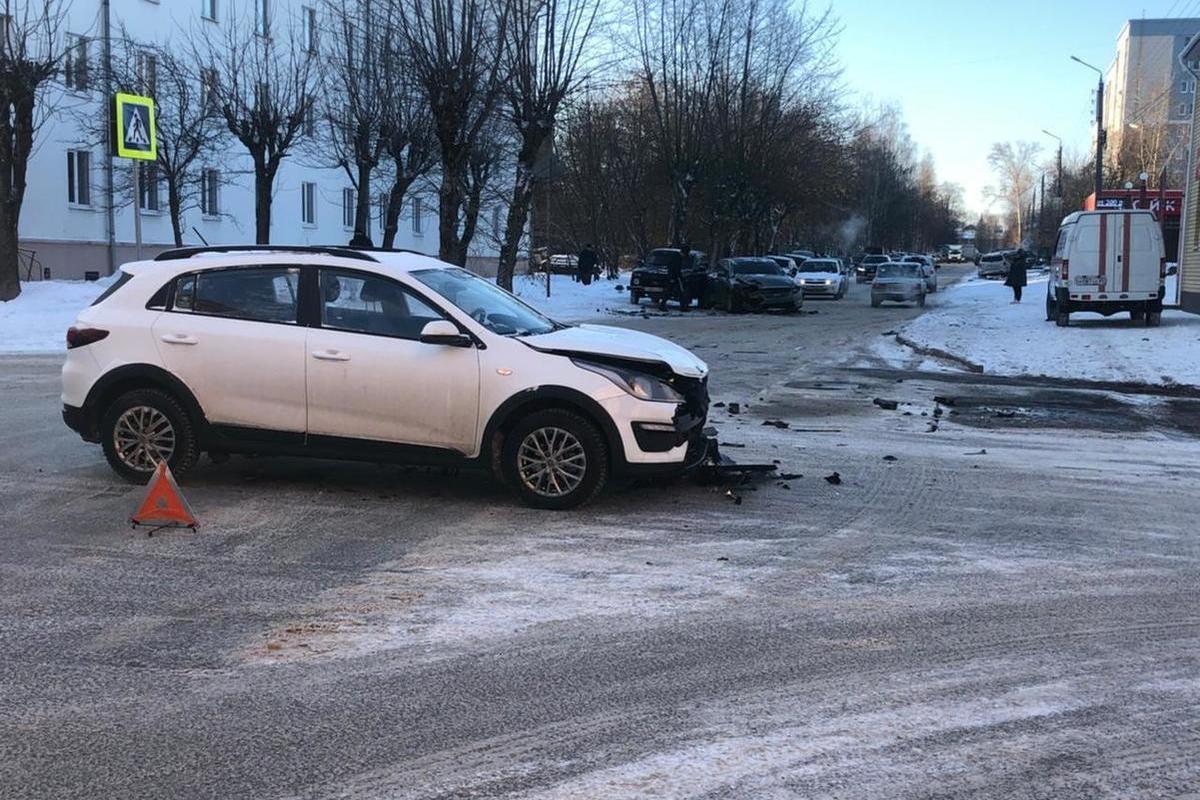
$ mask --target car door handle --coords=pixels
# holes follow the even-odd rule
[[[160,337],[163,343],[185,345],[194,345],[198,344],[198,339],[193,336],[185,334],[165,334]]]
[[[350,355],[341,351],[329,349],[330,350],[317,350],[312,352],[313,357],[320,360],[335,361],[350,361]]]

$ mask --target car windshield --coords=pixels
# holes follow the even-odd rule
[[[681,252],[673,250],[656,250],[650,252],[646,257],[645,262],[648,266],[667,267],[667,268],[681,264]]]
[[[877,274],[879,278],[913,278],[917,277],[917,265],[908,263],[884,263],[879,266]]]
[[[777,263],[769,259],[737,259],[732,262],[731,267],[731,272],[736,275],[754,275],[759,274],[774,275],[778,275],[782,274],[782,270]]]
[[[868,264],[874,264],[885,263],[888,259],[884,256],[875,255],[871,255],[864,258],[863,263]]]
[[[798,267],[801,272],[824,273],[832,273],[838,271],[838,263],[830,260],[808,260]]]
[[[546,317],[494,284],[460,268],[447,269],[431,269],[412,271],[412,276],[494,333],[507,336],[520,336],[542,334],[563,327]]]

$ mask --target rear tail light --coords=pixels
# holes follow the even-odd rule
[[[66,337],[67,349],[73,349],[97,342],[107,337],[109,333],[107,330],[92,328],[82,328],[70,327],[67,332]]]
[[[1069,278],[1069,263],[1068,259],[1063,259],[1061,262],[1061,279],[1065,281]]]

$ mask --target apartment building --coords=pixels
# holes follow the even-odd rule
[[[39,131],[18,232],[24,267],[33,279],[93,277],[134,258],[135,228],[132,193],[120,192],[120,171],[129,169],[130,161],[115,159],[118,191],[110,192],[106,168],[108,157],[87,118],[103,119],[106,102],[103,62],[106,28],[114,38],[124,35],[136,43],[166,45],[186,54],[197,37],[221,35],[224,25],[254,25],[256,30],[289,25],[303,25],[304,36],[312,37],[320,24],[320,0],[108,0],[76,0],[69,4],[63,31],[67,56],[46,105],[55,110]],[[273,242],[307,244],[346,244],[352,236],[356,193],[346,173],[297,148],[282,164],[274,185],[270,237]],[[254,242],[255,225],[252,163],[240,143],[230,138],[220,157],[198,166],[201,187],[199,201],[183,213],[184,244]],[[437,195],[432,181],[413,188],[404,200],[396,246],[433,254],[438,253]],[[143,253],[148,257],[175,244],[164,188],[152,169],[144,171],[140,195]],[[483,273],[494,268],[496,235],[504,215],[500,207],[484,207],[469,265]],[[377,245],[381,239],[384,193],[389,179],[386,168],[380,168],[373,191],[372,238]],[[137,64],[138,73],[152,86],[156,68],[149,52]],[[109,203],[114,209],[111,232],[108,220]],[[320,135],[309,125],[305,135]]]
[[[1187,157],[1183,144],[1193,111],[1197,80],[1182,64],[1179,57],[1193,35],[1200,31],[1200,18],[1178,19],[1136,19],[1127,21],[1117,37],[1116,55],[1106,74],[1104,113],[1107,140],[1106,161],[1111,173],[1117,182],[1133,180],[1141,169],[1156,173],[1150,179],[1156,182],[1163,165],[1167,167],[1168,185],[1182,183]],[[1129,154],[1124,164],[1117,163],[1126,141],[1159,153],[1157,160]]]

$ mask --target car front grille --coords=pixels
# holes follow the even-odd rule
[[[678,431],[687,431],[702,425],[706,420],[710,400],[707,388],[707,376],[703,378],[690,378],[674,374],[668,383],[684,397],[684,401],[678,405],[674,420]]]

